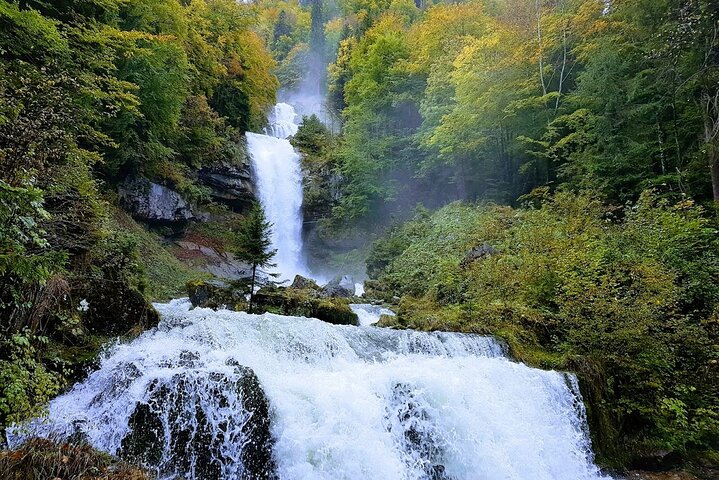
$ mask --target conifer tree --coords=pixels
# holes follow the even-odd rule
[[[248,263],[252,266],[252,273],[249,306],[248,312],[252,314],[254,293],[256,278],[257,268],[272,267],[276,266],[270,262],[276,253],[276,249],[271,249],[271,235],[272,223],[267,221],[262,207],[256,203],[250,211],[248,216],[238,230],[236,240],[237,245],[236,254],[239,259]]]

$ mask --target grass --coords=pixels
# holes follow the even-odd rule
[[[96,450],[84,443],[77,443],[57,442],[45,439],[37,438],[28,441],[15,450],[8,450],[0,451],[0,478],[7,480],[43,480],[56,479],[95,480],[151,480],[150,475],[138,467],[132,466],[116,459],[107,454]]]
[[[112,216],[120,228],[132,234],[137,238],[140,261],[146,273],[148,282],[144,294],[152,301],[165,301],[186,294],[185,286],[188,281],[199,278],[209,278],[209,274],[192,269],[177,258],[164,246],[162,237],[137,223],[130,216],[119,209],[115,209]]]

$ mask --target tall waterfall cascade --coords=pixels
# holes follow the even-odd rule
[[[301,159],[287,138],[297,133],[298,127],[295,111],[291,105],[279,102],[273,109],[269,117],[269,125],[265,134],[247,132],[246,136],[259,198],[268,220],[273,224],[272,233],[272,245],[278,251],[273,261],[277,266],[275,270],[284,279],[291,279],[295,274],[308,275],[308,270],[303,254],[302,229],[302,202],[303,196],[301,166]]]
[[[502,345],[490,337],[453,333],[425,333],[365,327],[335,326],[313,319],[191,308],[187,299],[155,305],[163,318],[159,326],[129,343],[115,345],[104,354],[99,369],[67,393],[50,402],[48,418],[11,433],[10,444],[18,444],[28,432],[63,438],[83,437],[97,448],[148,464],[164,479],[403,480],[593,480],[603,478],[593,462],[583,406],[575,378],[569,374],[534,369],[507,359]]]

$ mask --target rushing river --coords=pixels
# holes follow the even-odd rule
[[[577,480],[602,478],[594,464],[586,427],[585,414],[574,376],[558,372],[537,370],[507,359],[503,347],[490,337],[451,333],[423,333],[370,327],[335,326],[313,319],[202,309],[191,310],[186,299],[156,305],[162,316],[161,325],[130,342],[107,349],[96,372],[50,404],[48,419],[28,427],[37,434],[64,437],[84,437],[100,449],[151,465],[164,478],[204,479],[443,480],[516,479],[529,480]],[[10,442],[20,442],[25,434],[17,429]]]

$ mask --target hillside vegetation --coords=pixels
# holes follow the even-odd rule
[[[716,227],[703,217],[704,211],[691,201],[672,204],[648,192],[624,212],[606,207],[593,196],[565,194],[543,198],[539,207],[518,209],[493,205],[452,204],[431,214],[425,210],[375,244],[367,264],[374,281],[367,283],[369,294],[387,297],[402,296],[397,319],[385,318],[388,325],[427,330],[444,330],[491,334],[505,338],[514,357],[540,367],[578,372],[589,408],[592,434],[601,460],[617,466],[640,462],[643,456],[661,449],[690,455],[702,451],[711,457],[719,439],[719,367],[717,346],[719,339],[719,238]]]
[[[257,8],[228,0],[191,1],[160,0],[0,1],[0,344],[0,433],[7,424],[38,414],[49,399],[82,374],[106,338],[136,332],[158,320],[146,298],[166,298],[180,294],[187,279],[198,276],[165,251],[159,238],[118,210],[115,185],[128,177],[144,177],[178,192],[195,205],[211,202],[209,189],[197,182],[197,171],[213,162],[239,163],[243,154],[242,132],[264,125],[267,108],[274,103],[278,82],[272,71],[275,63],[254,28],[259,22]]]

